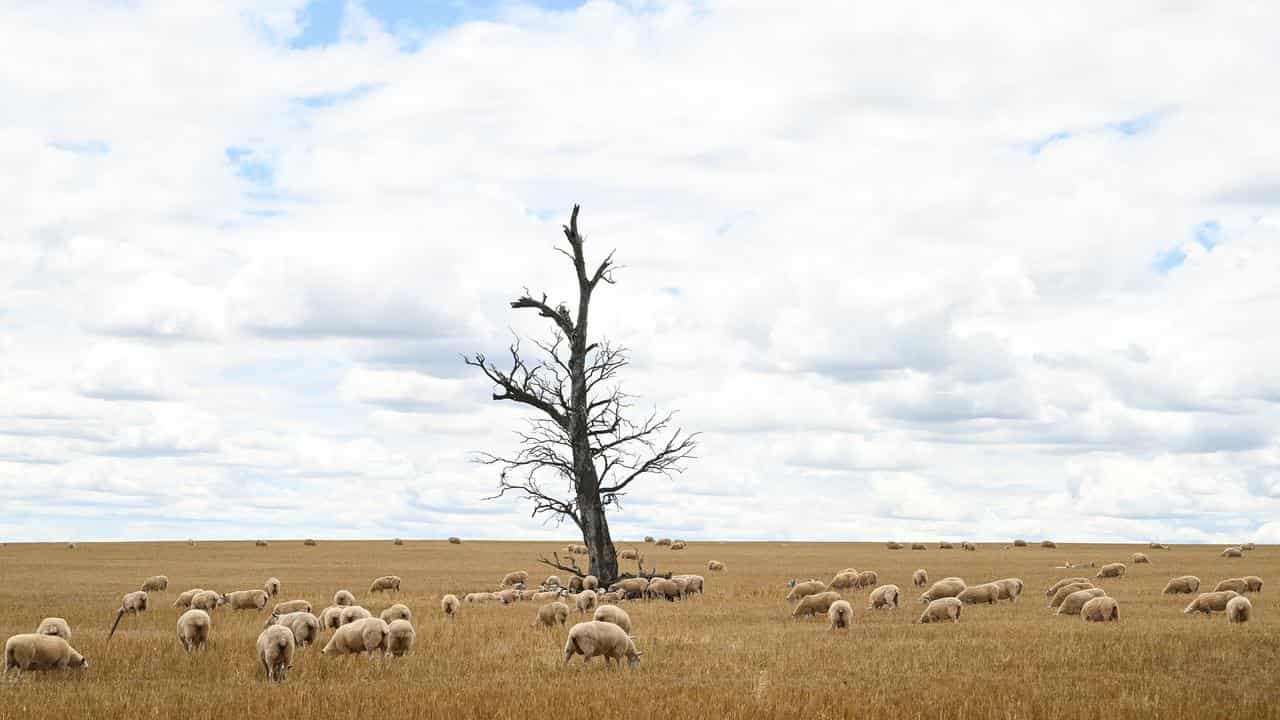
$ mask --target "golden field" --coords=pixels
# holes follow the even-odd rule
[[[1220,559],[1218,546],[1176,546],[1170,551],[1115,545],[1061,545],[1056,549],[980,545],[977,552],[938,549],[889,551],[880,543],[693,543],[683,552],[641,545],[651,566],[706,576],[706,595],[682,603],[628,602],[644,664],[638,671],[607,671],[600,659],[559,666],[566,630],[532,630],[535,605],[464,607],[457,622],[445,623],[439,607],[442,594],[494,589],[505,571],[524,569],[537,579],[554,572],[534,560],[564,543],[407,541],[327,542],[275,541],[265,548],[246,542],[33,545],[11,544],[0,549],[0,637],[32,631],[44,616],[64,616],[73,628],[72,644],[90,660],[87,672],[31,673],[0,683],[0,718],[461,718],[760,718],[1023,718],[1280,717],[1280,548],[1263,546],[1239,559]],[[179,610],[169,607],[179,592],[196,586],[223,591],[257,588],[272,574],[284,583],[280,599],[307,599],[319,613],[338,588],[349,588],[374,614],[395,601],[411,606],[418,635],[413,655],[393,661],[323,657],[315,647],[300,651],[286,684],[268,684],[253,653],[256,638],[268,613],[215,611],[210,649],[186,656],[174,634]],[[851,631],[831,632],[824,618],[795,622],[784,599],[788,577],[828,579],[845,566],[878,571],[881,583],[896,583],[910,601],[895,611],[865,611],[868,590],[845,593],[856,609]],[[1065,562],[1127,562],[1134,551],[1149,553],[1154,565],[1130,565],[1128,578],[1098,581],[1120,603],[1122,622],[1098,625],[1049,614],[1043,592],[1055,579],[1094,571],[1054,569]],[[966,607],[960,624],[915,625],[920,609],[909,577],[920,566],[934,579],[956,574],[972,584],[1011,575],[1024,579],[1027,589],[1017,604]],[[1183,616],[1188,597],[1159,594],[1168,577],[1197,574],[1205,591],[1220,579],[1256,573],[1268,584],[1253,596],[1254,620],[1230,627],[1223,616]],[[108,648],[106,636],[121,596],[155,573],[171,578],[167,592],[152,594],[152,609],[139,618],[126,617]],[[399,574],[405,583],[397,595],[369,596],[369,581],[382,574]],[[727,563],[724,574],[705,571],[711,558]]]

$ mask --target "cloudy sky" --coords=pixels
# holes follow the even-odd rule
[[[0,4],[0,515],[6,540],[357,537],[569,538],[569,528],[544,527],[520,501],[483,502],[497,481],[470,453],[511,448],[523,413],[488,400],[490,388],[459,362],[460,352],[501,353],[514,333],[540,333],[545,325],[506,306],[525,286],[570,300],[572,278],[554,247],[575,201],[593,258],[617,248],[619,283],[598,293],[594,329],[634,350],[628,389],[702,434],[701,458],[683,475],[638,487],[614,519],[615,535],[732,539],[1061,539],[1280,542],[1280,271],[1280,98],[1271,87],[1280,65],[1280,4],[1170,2],[1021,4],[781,3],[717,0],[247,0],[232,2],[10,0]]]

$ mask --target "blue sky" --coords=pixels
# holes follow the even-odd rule
[[[469,2],[457,0],[364,0],[359,3],[362,8],[396,34],[411,37],[438,32],[458,24],[473,21],[490,20],[500,17],[503,11],[516,4],[507,0],[477,0]],[[311,0],[301,14],[302,33],[290,41],[291,47],[303,49],[333,45],[339,41],[343,19],[349,0]],[[520,4],[553,11],[567,11],[582,5],[584,0],[528,0]]]

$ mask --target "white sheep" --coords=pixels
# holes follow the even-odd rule
[[[642,653],[637,649],[631,637],[620,627],[612,623],[594,620],[578,623],[570,629],[563,653],[563,665],[567,666],[570,659],[576,654],[582,654],[586,665],[592,657],[603,656],[607,668],[612,660],[620,669],[622,659],[625,657],[629,666],[635,668],[640,665]]]
[[[587,575],[582,580],[583,589],[593,591],[599,589],[600,586],[598,578],[594,575]]]
[[[591,590],[584,590],[575,596],[574,602],[575,608],[580,614],[592,610],[596,607],[598,598],[597,594]]]
[[[35,632],[38,634],[56,636],[69,641],[71,636],[71,630],[67,621],[60,617],[49,617],[42,620]]]
[[[928,584],[928,575],[925,569],[921,568],[914,571],[912,578],[913,586],[918,587],[922,587]]]
[[[1237,596],[1229,600],[1226,605],[1227,618],[1229,623],[1242,623],[1247,622],[1251,619],[1252,607],[1250,600],[1243,596]]]
[[[171,607],[178,608],[190,608],[194,597],[205,590],[201,588],[194,588],[181,593]]]
[[[267,627],[261,632],[257,640],[257,653],[269,681],[282,682],[286,679],[287,670],[292,667],[295,642],[293,633],[287,628],[277,625]]]
[[[46,670],[72,668],[88,668],[88,661],[62,638],[57,636],[33,633],[13,635],[5,642],[5,675],[12,668],[18,668],[18,679],[26,670]]]
[[[967,586],[963,580],[958,578],[945,578],[936,582],[925,592],[920,595],[920,603],[925,604],[932,603],[934,600],[957,596],[964,591]]]
[[[212,611],[224,603],[223,597],[220,593],[210,590],[204,590],[195,594],[191,599],[190,606],[193,609],[201,609],[207,611]]]
[[[381,651],[385,653],[389,626],[380,619],[370,617],[344,625],[336,631],[322,651],[324,655],[332,656],[349,654],[370,653]]]
[[[453,620],[456,616],[460,607],[460,603],[457,597],[452,594],[447,594],[442,598],[441,605],[442,611],[448,620]]]
[[[1089,599],[1081,608],[1080,615],[1085,622],[1104,622],[1120,620],[1117,601],[1112,597],[1100,596]]]
[[[944,621],[949,619],[958,624],[962,611],[963,604],[956,597],[943,597],[930,601],[930,602],[916,623],[925,624]]]
[[[1045,593],[1045,597],[1053,597],[1060,588],[1070,584],[1081,583],[1087,583],[1089,579],[1082,577],[1074,577],[1068,578],[1060,579],[1048,588]]]
[[[605,622],[609,622],[618,626],[629,635],[631,633],[632,625],[631,620],[628,613],[623,609],[613,605],[603,605],[596,608],[593,616],[593,620]]]
[[[1201,582],[1198,577],[1190,575],[1171,578],[1164,588],[1161,594],[1188,594],[1198,592]]]
[[[386,643],[386,653],[393,656],[398,657],[405,655],[412,649],[416,639],[416,633],[411,623],[406,619],[394,619],[388,626],[388,631]]]
[[[879,587],[872,591],[869,597],[869,603],[868,610],[884,608],[898,608],[900,600],[900,591],[897,585],[888,584]]]
[[[397,576],[381,576],[373,580],[369,589],[369,593],[388,591],[393,591],[397,592],[400,590],[401,578]]]
[[[355,604],[355,599],[353,594],[348,590],[343,589],[335,592],[333,599],[333,604],[341,606],[350,606]]]
[[[131,614],[136,615],[147,610],[148,604],[148,594],[144,591],[134,591],[123,596],[120,609],[109,633],[108,642],[113,635],[119,623],[125,614]]]
[[[1061,615],[1074,616],[1080,614],[1082,609],[1087,602],[1092,599],[1106,596],[1105,590],[1096,587],[1076,591],[1067,596],[1057,610],[1056,614]]]
[[[266,590],[255,589],[249,590],[234,591],[223,596],[224,603],[230,606],[234,610],[255,610],[260,611],[264,609],[269,598]]]
[[[279,603],[274,606],[273,611],[276,614],[282,615],[290,613],[299,612],[312,613],[312,606],[308,601],[302,600],[291,600]]]
[[[995,585],[999,591],[999,599],[1003,600],[1007,599],[1014,603],[1022,592],[1024,587],[1023,581],[1018,578],[1007,578],[993,581],[989,584]]]
[[[361,606],[347,606],[342,611],[340,617],[340,625],[344,626],[360,620],[371,618],[372,614],[368,610]]]
[[[287,628],[293,633],[295,644],[298,648],[313,644],[319,640],[322,628],[319,619],[309,612],[300,611],[281,614],[274,614],[266,621],[266,626],[279,625]]]
[[[341,615],[346,606],[331,605],[323,610],[318,617],[322,629],[335,629],[342,626]]]
[[[1126,570],[1125,564],[1117,562],[1103,565],[1095,576],[1097,578],[1120,578],[1124,577]]]
[[[412,621],[412,614],[409,608],[403,604],[397,603],[382,611],[379,616],[384,621],[390,623],[396,620],[401,620]]]
[[[842,599],[831,604],[827,612],[831,630],[840,629],[846,629],[850,627],[853,621],[853,609],[849,602]]]
[[[157,592],[166,590],[168,585],[168,580],[167,576],[162,575],[158,575],[147,578],[142,584],[140,590],[146,592]]]
[[[507,573],[503,578],[500,584],[501,587],[513,586],[519,584],[524,584],[528,582],[529,572],[523,571],[515,571]]]
[[[562,602],[556,601],[540,607],[536,615],[533,626],[552,627],[557,624],[564,625],[567,621],[569,610],[568,606]]]
[[[1214,612],[1224,612],[1230,600],[1241,596],[1235,591],[1228,590],[1206,593],[1202,593],[1184,608],[1184,614],[1202,613],[1208,615]]]
[[[264,590],[273,598],[279,595],[281,588],[281,583],[279,579],[275,577],[269,577],[264,584]]]
[[[185,652],[190,653],[195,649],[207,647],[208,640],[211,627],[211,618],[207,611],[196,609],[189,609],[178,618],[176,626],[177,637],[183,645]]]
[[[1225,549],[1220,553],[1220,557],[1237,558],[1244,556],[1241,548],[1232,546]]]

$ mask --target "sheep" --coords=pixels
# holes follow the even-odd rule
[[[64,639],[57,636],[31,633],[11,636],[5,643],[5,675],[12,668],[18,668],[17,678],[21,678],[23,672],[30,670],[46,670],[70,668],[88,668],[88,661]]]
[[[877,572],[869,570],[858,573],[858,583],[857,587],[861,588],[866,587],[875,587],[878,583],[878,574]]]
[[[569,578],[568,589],[569,591],[575,594],[583,590],[583,585],[582,580],[579,576],[574,576]]]
[[[925,544],[921,543],[914,543],[910,546],[912,550],[927,550]]]
[[[793,619],[828,612],[831,604],[841,599],[840,593],[829,591],[803,597],[792,612]]]
[[[828,609],[827,614],[831,630],[842,629],[848,629],[851,625],[853,621],[853,610],[850,603],[842,599],[832,603]]]
[[[961,546],[962,550],[967,551],[976,551],[976,545],[969,541],[962,541]]]
[[[939,544],[939,549],[954,549],[952,543],[945,541],[941,541]]]
[[[183,645],[185,652],[189,654],[195,649],[207,647],[208,638],[211,628],[211,617],[206,611],[198,609],[191,609],[184,612],[178,619],[176,625],[177,637]]]
[[[543,586],[548,588],[553,587],[557,588],[561,587],[561,581],[558,575],[550,575],[542,582]]]
[[[632,623],[628,613],[621,608],[611,605],[602,605],[597,607],[593,615],[593,620],[597,621],[608,622],[618,626],[627,634],[631,634]]]
[[[1100,567],[1098,573],[1094,576],[1097,578],[1120,578],[1124,577],[1126,570],[1125,564],[1121,563],[1110,563]]]
[[[903,544],[895,541],[891,541],[886,543],[887,549],[892,550],[899,550],[904,548]]]
[[[618,555],[618,559],[623,560],[639,561],[639,552],[633,549],[627,549],[621,551]]]
[[[1200,579],[1195,576],[1187,575],[1170,579],[1164,588],[1161,594],[1188,594],[1198,592],[1200,584]]]
[[[655,541],[654,537],[646,535],[643,539],[644,544],[645,543],[654,543]]]
[[[458,537],[452,536],[448,538],[448,543],[451,544],[457,545],[462,543],[462,540]]]
[[[1094,587],[1077,591],[1066,597],[1058,608],[1056,614],[1061,615],[1079,615],[1084,605],[1091,599],[1107,595],[1103,589]]]
[[[209,590],[203,590],[195,594],[192,598],[190,604],[190,608],[210,611],[215,609],[225,603],[224,597],[215,591]]]
[[[342,625],[341,619],[341,615],[346,606],[331,605],[327,607],[317,616],[322,629],[336,629]]]
[[[36,634],[56,636],[69,641],[71,634],[71,630],[69,625],[66,620],[60,617],[49,617],[42,620],[35,631]]]
[[[1083,577],[1074,577],[1068,578],[1060,579],[1048,588],[1045,593],[1046,598],[1054,596],[1061,587],[1075,583],[1088,583],[1088,579]]]
[[[510,572],[503,576],[500,587],[507,587],[527,583],[529,578],[529,572],[521,570]]]
[[[412,621],[412,614],[409,608],[403,604],[397,603],[382,611],[379,616],[384,621],[390,623],[397,619]]]
[[[1051,609],[1056,609],[1072,594],[1079,591],[1093,588],[1094,584],[1087,582],[1081,583],[1072,583],[1061,587],[1050,600],[1048,606]]]
[[[834,590],[858,589],[859,585],[859,578],[856,570],[852,572],[842,572],[835,575],[827,586]]]
[[[596,591],[599,587],[599,581],[597,577],[593,575],[587,575],[582,580],[582,586],[583,590]]]
[[[785,599],[789,602],[794,602],[799,601],[808,596],[820,593],[825,591],[827,587],[823,582],[816,580],[810,580],[808,581],[796,583],[791,589]]]
[[[333,597],[333,604],[341,606],[350,606],[355,604],[355,600],[354,595],[349,591],[344,589],[336,591]]]
[[[1240,546],[1243,551],[1252,551],[1256,548],[1255,543],[1251,542],[1247,542]]]
[[[246,610],[253,609],[259,611],[264,609],[268,599],[268,595],[265,590],[256,589],[254,590],[245,590],[228,593],[224,596],[224,602],[230,606],[232,610]]]
[[[279,595],[281,588],[281,583],[279,579],[274,577],[269,577],[264,583],[263,589],[273,598]]]
[[[684,540],[678,540],[673,542],[670,546],[670,550],[676,551],[686,549],[687,544]]]
[[[558,600],[561,596],[561,591],[545,591],[543,592],[537,592],[532,595],[530,599],[535,602],[545,602]]]
[[[456,596],[452,594],[447,594],[442,598],[441,605],[442,611],[448,620],[453,620],[457,614],[461,604]]]
[[[1252,607],[1250,600],[1242,595],[1231,599],[1227,602],[1226,607],[1227,618],[1229,623],[1242,623],[1247,622],[1251,619]]]
[[[1149,545],[1149,549],[1169,550],[1170,548],[1167,544],[1163,544],[1158,542],[1151,542]]]
[[[146,592],[158,592],[166,590],[168,585],[168,580],[167,576],[162,575],[158,575],[147,578],[142,584],[140,590]]]
[[[978,585],[968,586],[955,597],[965,604],[996,604],[1000,598],[1000,587],[993,583],[987,583]]]
[[[999,591],[999,595],[998,599],[1003,600],[1007,599],[1014,603],[1023,591],[1024,585],[1022,580],[1018,578],[1006,578],[993,581],[989,584],[995,585]]]
[[[189,538],[186,542],[188,546],[190,546],[194,547],[196,544],[194,540],[194,539]]]
[[[486,604],[500,599],[495,594],[487,592],[475,592],[467,593],[462,599],[465,604]]]
[[[656,541],[654,545],[661,547],[665,546],[669,547],[672,543],[672,540],[668,538],[661,538]]]
[[[121,605],[108,637],[108,643],[122,618],[126,613],[136,615],[147,610],[148,604],[148,594],[144,591],[136,591],[125,594],[122,599]]]
[[[370,594],[377,592],[388,591],[393,591],[397,592],[400,590],[401,578],[397,576],[382,576],[373,580],[369,589]]]
[[[313,539],[308,538],[303,541],[304,546],[316,546],[317,542]]]
[[[292,667],[295,642],[293,633],[287,628],[279,626],[270,626],[262,631],[257,640],[257,649],[258,657],[266,674],[268,681],[283,682],[286,678],[287,670]]]
[[[533,626],[552,627],[557,624],[563,625],[566,624],[569,613],[569,607],[563,602],[556,601],[546,604],[538,609]]]
[[[375,651],[386,651],[389,626],[379,618],[368,617],[342,626],[335,632],[321,652],[327,656],[366,653],[371,654]]]
[[[672,602],[678,599],[683,599],[683,592],[680,585],[677,581],[668,579],[656,579],[646,587],[645,596],[651,598],[662,598]]]
[[[282,615],[295,612],[299,612],[312,613],[312,606],[308,601],[302,600],[291,600],[275,604],[273,611],[274,614]]]
[[[624,593],[620,591],[608,592],[600,594],[599,598],[599,602],[601,605],[608,604],[615,604],[625,599]]]
[[[1245,582],[1247,587],[1246,592],[1254,592],[1261,593],[1262,591],[1263,582],[1261,578],[1257,576],[1246,576],[1242,578]]]
[[[1089,599],[1081,609],[1080,614],[1084,622],[1097,622],[1120,621],[1118,604],[1114,598],[1103,596]]]
[[[576,595],[574,601],[576,610],[580,613],[584,613],[588,611],[593,610],[596,606],[598,598],[595,592],[590,590],[584,590]]]
[[[891,608],[899,608],[900,592],[898,586],[892,584],[888,584],[879,587],[872,591],[869,597],[870,604],[867,609]]]
[[[1015,539],[1013,542],[1013,547],[1027,547],[1027,542],[1022,539]]]
[[[1229,590],[1242,594],[1247,591],[1248,585],[1243,578],[1231,578],[1220,581],[1214,588],[1214,592]]]
[[[647,581],[642,578],[632,578],[613,583],[609,587],[609,591],[622,591],[627,599],[634,599],[642,597],[647,586]]]
[[[371,618],[372,614],[368,610],[361,606],[346,606],[342,611],[340,617],[340,625],[344,626],[360,620]]]
[[[685,596],[696,594],[700,595],[703,594],[705,579],[700,575],[688,574],[690,575],[675,575],[672,579],[678,581],[684,581],[686,584],[684,591]]]
[[[1051,540],[1043,540],[1040,544],[1042,548],[1053,549],[1057,547],[1055,542]]]
[[[394,619],[388,626],[385,651],[388,656],[402,657],[412,649],[416,639],[416,633],[411,623],[405,619]]]
[[[265,626],[279,625],[287,628],[292,632],[296,647],[304,647],[318,641],[322,629],[319,619],[309,612],[299,611],[279,614],[275,613],[266,621]]]
[[[1151,564],[1149,557],[1143,553],[1134,553],[1132,556],[1132,563],[1136,565],[1137,564]]]
[[[912,578],[913,585],[916,587],[924,587],[928,582],[928,575],[925,569],[921,568],[914,571]]]
[[[404,541],[400,538],[399,539],[398,537],[393,539],[393,545],[398,546],[402,546],[404,545]]]
[[[509,588],[504,590],[499,591],[491,594],[502,604],[505,605],[514,603],[519,600],[519,591],[513,588]]]
[[[721,572],[725,571],[725,565],[723,562],[715,560],[709,560],[707,567],[708,571],[715,572]]]
[[[75,550],[77,548],[77,544],[75,543],[68,543],[67,548],[71,550]]]
[[[959,622],[963,604],[954,597],[945,597],[931,601],[917,621],[917,624],[926,624],[934,622],[939,622],[950,619],[955,623]]]
[[[1243,556],[1243,550],[1239,547],[1229,547],[1220,552],[1220,557],[1233,558],[1238,558]]]
[[[1201,594],[1184,608],[1184,613],[1189,615],[1198,612],[1208,615],[1214,612],[1224,612],[1230,599],[1241,596],[1234,591],[1228,590]]]
[[[606,669],[612,660],[620,669],[622,658],[626,658],[629,667],[636,668],[640,666],[642,653],[637,649],[632,638],[620,627],[612,623],[594,620],[578,623],[570,629],[563,653],[565,667],[575,654],[582,654],[586,665],[593,656],[604,656]]]
[[[950,597],[955,597],[965,590],[967,586],[963,581],[957,578],[946,578],[932,584],[928,590],[920,595],[920,602],[924,604],[928,604],[935,600]]]
[[[268,542],[264,540],[256,540],[255,542],[255,546],[258,547],[266,547],[268,546]]]
[[[171,606],[175,608],[190,608],[193,598],[198,594],[205,591],[201,588],[195,588],[182,592]]]

